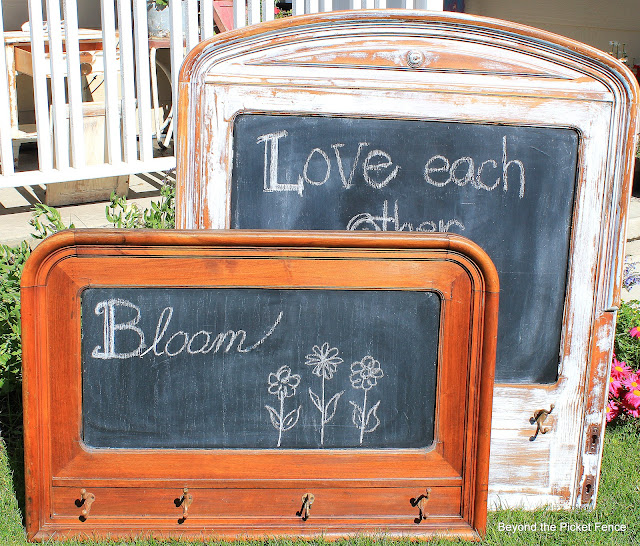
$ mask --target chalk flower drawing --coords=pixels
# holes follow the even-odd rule
[[[314,366],[312,373],[318,377],[322,378],[322,387],[321,398],[309,388],[309,394],[313,404],[321,413],[321,445],[324,445],[324,436],[325,424],[331,421],[335,414],[338,401],[344,391],[334,394],[330,400],[325,403],[325,380],[331,380],[337,370],[337,366],[343,362],[343,359],[338,356],[339,351],[338,348],[330,348],[329,343],[325,342],[321,347],[314,345],[311,354],[306,355],[305,365]]]
[[[338,348],[330,348],[328,343],[326,342],[320,347],[313,345],[312,354],[306,355],[306,360],[305,364],[309,366],[315,366],[312,372],[315,375],[330,380],[337,370],[337,366],[343,362],[343,359],[338,356],[339,351]]]
[[[351,365],[351,372],[350,379],[353,389],[364,389],[364,397],[362,409],[357,403],[350,401],[354,409],[352,416],[352,420],[355,426],[360,429],[360,445],[363,441],[364,433],[369,433],[375,431],[380,424],[380,420],[377,416],[377,410],[380,404],[380,400],[372,407],[367,412],[367,395],[369,390],[376,386],[378,380],[385,376],[380,366],[380,362],[376,360],[371,356],[367,355],[360,361],[353,362]]]
[[[278,369],[275,373],[270,373],[268,377],[268,392],[278,397],[280,404],[279,412],[268,404],[264,406],[268,410],[271,421],[275,429],[278,430],[278,438],[277,447],[281,446],[282,433],[292,429],[298,422],[300,416],[301,406],[284,416],[284,400],[294,396],[301,379],[300,375],[291,373],[291,367],[284,365]]]

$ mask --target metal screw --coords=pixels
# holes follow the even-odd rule
[[[424,63],[425,59],[424,54],[419,51],[413,50],[408,52],[406,57],[408,65],[413,68],[419,67]]]

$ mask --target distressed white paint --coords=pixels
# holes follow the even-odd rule
[[[10,175],[14,172],[12,146],[11,143],[11,128],[9,116],[0,116],[0,175]],[[0,109],[6,112],[10,112],[9,83],[7,70],[2,69],[7,66],[7,59],[4,47],[0,47]],[[0,8],[0,39],[4,45],[4,27],[2,10]]]
[[[77,5],[76,0],[64,0],[64,17],[67,75],[67,88],[69,108],[70,139],[71,155],[71,166],[76,168],[84,166],[85,160],[84,126],[82,116],[82,86],[80,66],[79,39]]]
[[[133,7],[134,33],[136,62],[136,93],[138,116],[139,152],[141,161],[153,161],[152,137],[151,99],[148,91],[151,85],[150,72],[147,68],[149,46],[147,28],[147,13],[145,0],[134,0]]]
[[[571,127],[580,132],[579,186],[577,190],[563,334],[559,381],[553,385],[495,385],[490,472],[490,506],[555,506],[567,508],[580,505],[580,488],[585,475],[597,475],[602,447],[593,455],[584,454],[586,426],[603,420],[607,361],[611,353],[605,350],[598,362],[591,362],[591,343],[606,349],[612,343],[611,330],[594,328],[595,319],[616,302],[616,278],[625,202],[622,175],[627,156],[624,137],[635,132],[637,120],[630,117],[629,94],[622,88],[631,78],[603,56],[595,65],[580,47],[557,46],[553,36],[545,36],[546,44],[528,37],[526,30],[506,25],[505,29],[479,32],[471,17],[451,15],[449,21],[431,25],[429,17],[415,14],[412,20],[402,20],[406,13],[388,11],[385,17],[339,14],[324,20],[251,37],[215,48],[215,42],[202,51],[190,82],[183,83],[182,91],[189,94],[186,140],[180,143],[179,164],[178,225],[185,228],[227,228],[230,214],[229,189],[233,154],[231,134],[234,116],[240,112],[381,116],[390,118]],[[531,442],[535,429],[528,421],[536,410],[549,408],[555,407],[546,424],[553,430]],[[406,54],[411,50],[425,51],[425,64],[419,69],[407,71]],[[585,391],[592,365],[597,385],[589,401]],[[509,41],[514,34],[520,34],[517,46]]]
[[[36,1],[29,1],[30,40],[32,59],[32,68],[34,92],[35,113],[36,123],[39,129],[37,136],[39,166],[41,171],[47,171],[53,169],[52,143],[50,130],[46,81],[46,65],[42,10],[40,3]]]

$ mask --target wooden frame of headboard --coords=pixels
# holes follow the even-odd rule
[[[22,285],[27,538],[31,540],[91,536],[110,537],[143,536],[170,537],[299,535],[322,536],[383,532],[390,535],[429,536],[438,533],[474,539],[483,534],[486,522],[488,465],[499,282],[492,263],[481,249],[463,237],[442,235],[406,236],[331,233],[201,232],[74,230],[51,236],[35,249],[25,266]],[[329,449],[321,450],[129,449],[89,448],[82,443],[81,293],[86,287],[226,287],[433,291],[441,300],[434,446],[427,449]],[[296,516],[304,493],[316,495],[309,519]],[[189,498],[187,513],[173,501]]]

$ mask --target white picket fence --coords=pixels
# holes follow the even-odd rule
[[[149,0],[100,0],[99,29],[87,30],[79,26],[78,5],[84,3],[82,13],[86,14],[87,3],[97,11],[96,0],[28,0],[28,31],[5,30],[3,19],[16,4],[10,0],[0,0],[0,37],[4,46],[0,48],[0,113],[0,162],[0,188],[97,178],[171,169],[175,167],[175,156],[159,153],[157,142],[167,145],[170,138],[173,119],[164,119],[167,136],[161,139],[163,115],[159,115],[156,81],[158,66],[150,66],[150,58],[154,61],[159,47],[170,48],[170,69],[159,65],[171,78],[172,104],[177,104],[178,76],[180,65],[186,53],[198,43],[214,35],[213,0],[195,0],[169,1],[171,37],[161,45],[148,37],[147,20]],[[84,69],[92,70],[91,61],[97,66],[103,81],[104,144],[104,162],[87,161],[87,147],[97,146],[86,133],[86,103],[83,95]],[[443,10],[443,0],[293,0],[293,13],[298,14],[343,9],[399,7]],[[274,0],[233,0],[234,27],[239,27],[274,18]],[[20,92],[16,85],[18,73],[31,75],[33,84],[34,123],[25,129],[19,122],[17,102]],[[38,169],[18,172],[13,164],[21,142],[37,141]]]

